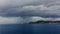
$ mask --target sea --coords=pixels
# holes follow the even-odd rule
[[[60,34],[60,24],[0,24],[0,34]]]

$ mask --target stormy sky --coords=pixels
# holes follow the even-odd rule
[[[60,20],[60,0],[0,0],[0,24],[12,24],[23,23],[27,23],[32,21],[43,20]]]

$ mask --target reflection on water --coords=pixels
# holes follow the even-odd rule
[[[60,24],[22,24],[24,25],[20,24],[11,24],[13,25],[9,24],[7,25],[0,25],[0,34],[60,34]]]

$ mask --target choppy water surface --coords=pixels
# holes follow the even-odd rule
[[[4,25],[0,25],[0,34],[60,34],[60,24],[6,24]]]

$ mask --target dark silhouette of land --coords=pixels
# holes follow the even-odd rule
[[[60,21],[47,21],[42,20],[34,22],[29,22],[29,24],[59,24],[60,22]]]

